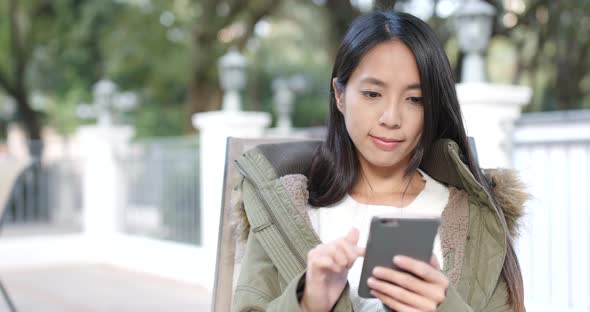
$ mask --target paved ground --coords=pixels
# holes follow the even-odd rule
[[[197,312],[210,310],[210,293],[205,289],[195,286],[140,273],[131,272],[126,270],[104,265],[85,265],[78,264],[74,265],[22,271],[6,271],[0,272],[0,278],[10,294],[19,312],[62,312],[145,311],[186,311]],[[0,298],[0,312],[9,311],[2,297]]]

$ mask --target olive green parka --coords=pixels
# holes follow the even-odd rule
[[[306,211],[308,196],[306,174],[309,170],[314,153],[321,141],[304,141],[287,143],[260,145],[246,152],[235,163],[241,175],[236,190],[242,194],[235,203],[234,212],[236,232],[245,243],[242,253],[239,274],[233,298],[232,311],[300,311],[299,302],[305,284],[306,260],[308,251],[321,242],[313,228]],[[439,311],[513,311],[509,303],[506,283],[501,273],[507,251],[507,239],[518,234],[518,223],[527,195],[512,171],[504,170],[486,170],[485,174],[491,182],[497,205],[491,200],[490,195],[476,180],[466,165],[461,159],[458,145],[451,140],[443,139],[435,142],[424,158],[420,167],[433,178],[449,187],[449,201],[442,214],[440,231],[441,243],[444,258],[443,271],[449,278],[450,284],[445,301],[439,307]],[[332,311],[341,312],[353,310],[347,285]]]

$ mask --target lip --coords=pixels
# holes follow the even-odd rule
[[[386,151],[390,151],[393,150],[400,145],[403,141],[404,140],[401,140],[386,138],[371,136],[370,137],[373,142],[378,148]]]

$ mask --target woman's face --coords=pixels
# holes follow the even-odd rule
[[[392,40],[377,45],[363,56],[360,63],[353,72],[344,90],[337,90],[335,78],[332,83],[336,94],[337,106],[344,117],[347,130],[356,148],[358,157],[361,164],[389,168],[398,166],[405,169],[420,139],[424,122],[424,110],[420,85],[420,76],[413,53],[404,43],[398,40]]]

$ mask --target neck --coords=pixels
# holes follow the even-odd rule
[[[405,172],[410,160],[408,159],[391,167],[378,167],[371,164],[361,156],[359,157],[360,167],[360,174],[350,194],[355,200],[369,204],[377,204],[385,202],[399,202],[399,206],[404,206],[404,197],[407,196],[412,199],[423,190],[425,183],[421,177],[417,170],[416,170],[406,177]]]

